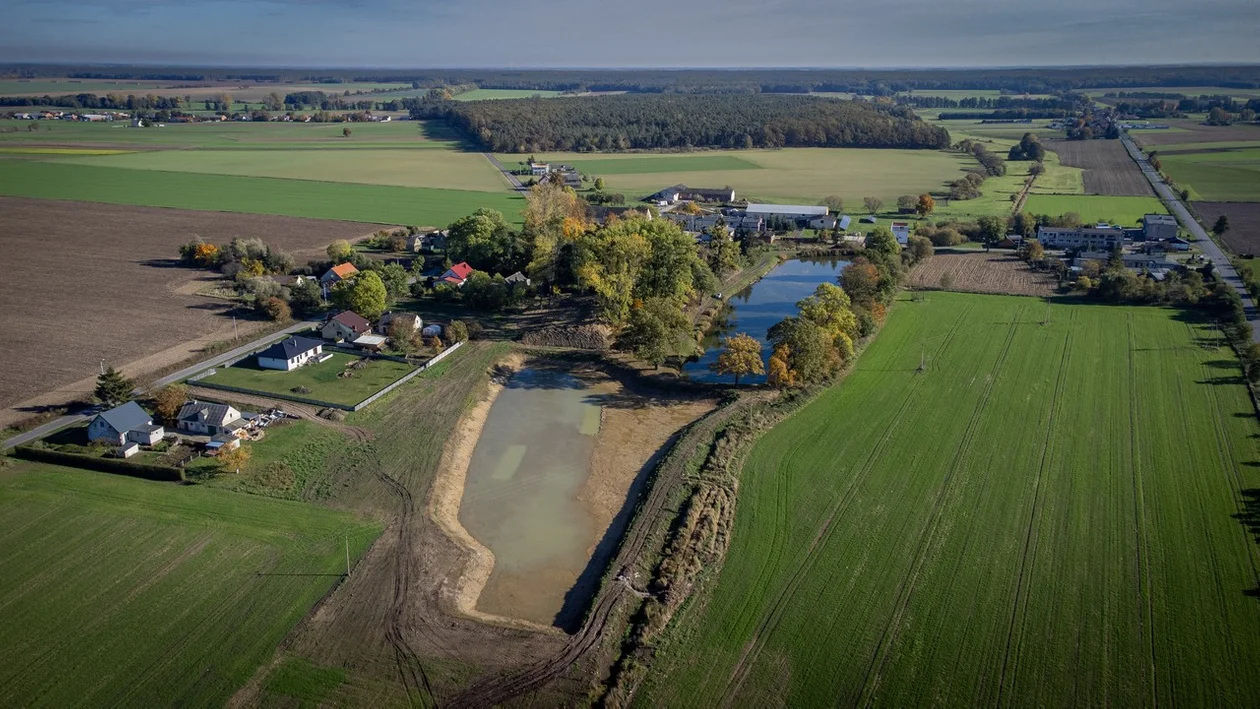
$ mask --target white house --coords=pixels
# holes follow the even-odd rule
[[[1042,226],[1038,228],[1036,238],[1045,248],[1068,249],[1081,249],[1089,251],[1109,251],[1124,245],[1124,231],[1118,228],[1102,227],[1070,228]]]
[[[131,401],[99,414],[93,418],[88,427],[88,440],[93,441],[105,441],[111,444],[122,446],[129,442],[147,445],[151,445],[161,440],[164,435],[163,426],[154,425],[150,414],[145,411],[135,402]]]
[[[417,315],[410,313],[395,313],[390,311],[383,314],[379,320],[377,326],[377,332],[384,335],[389,333],[389,329],[395,320],[406,323],[411,331],[418,331],[423,327],[422,319]]]
[[[904,247],[908,245],[908,240],[910,233],[910,227],[908,223],[904,222],[893,222],[891,226],[891,231],[899,245]]]
[[[178,430],[193,434],[215,436],[233,431],[241,426],[241,413],[229,405],[192,401],[184,405],[178,415]]]
[[[257,360],[260,368],[284,371],[290,371],[299,367],[318,357],[322,352],[322,342],[309,338],[298,336],[292,336],[274,344],[257,354]]]
[[[548,163],[534,162],[530,162],[529,165],[531,175],[536,176],[540,176],[547,175],[550,171],[550,166]]]

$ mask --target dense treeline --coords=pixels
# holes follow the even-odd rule
[[[1122,97],[1114,104],[1115,109],[1122,114],[1138,116],[1144,118],[1156,118],[1177,117],[1192,113],[1208,113],[1218,109],[1231,114],[1241,114],[1246,111],[1250,111],[1252,116],[1260,112],[1260,98],[1252,98],[1244,102],[1222,95],[1203,95],[1196,97],[1186,97],[1175,94],[1173,98],[1144,99],[1136,96]]]
[[[1072,111],[1061,109],[1035,110],[1026,109],[1008,109],[983,112],[962,112],[943,114],[938,117],[939,120],[999,120],[1006,121],[1044,119],[1061,119],[1071,115]]]
[[[683,96],[620,95],[616,96],[431,103],[412,112],[417,118],[446,117],[452,126],[487,149],[503,152],[581,151],[705,147],[735,148],[790,147],[948,148],[948,131],[918,120],[908,108],[799,96],[755,96],[705,95]]]
[[[3,72],[23,78],[60,77],[91,79],[152,80],[193,82],[232,81],[291,83],[412,82],[418,87],[471,84],[486,88],[580,91],[614,90],[639,92],[694,93],[797,93],[815,91],[853,92],[868,95],[891,95],[896,92],[971,89],[1004,90],[1021,93],[1052,93],[1089,87],[1101,88],[1218,86],[1247,89],[1260,87],[1260,66],[1100,67],[997,69],[866,70],[780,69],[726,70],[507,70],[485,69],[437,70],[336,70],[282,69],[117,67],[48,65],[8,65]]]
[[[1016,96],[982,97],[968,97],[961,99],[928,95],[900,95],[895,98],[896,103],[919,108],[953,108],[994,110],[1001,109],[1027,109],[1040,110],[1061,109],[1070,110],[1075,109],[1077,105],[1089,101],[1084,95],[1070,93],[1060,97],[1034,98],[1024,98]]]

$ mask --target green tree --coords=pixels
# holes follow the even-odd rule
[[[910,235],[908,242],[908,246],[907,250],[911,256],[912,263],[916,264],[925,261],[934,255],[934,249],[931,239],[916,235]]]
[[[733,375],[737,386],[741,377],[745,375],[764,373],[764,366],[761,356],[762,345],[759,341],[744,333],[741,333],[725,339],[722,343],[722,351],[715,362],[710,365],[710,369],[719,375]]]
[[[340,239],[334,241],[327,247],[326,252],[330,260],[337,264],[347,261],[353,253],[353,248],[347,240]]]
[[[1218,237],[1220,237],[1230,228],[1228,219],[1226,215],[1221,214],[1215,222],[1212,228],[1213,233]]]
[[[386,289],[388,300],[393,301],[408,294],[410,276],[405,268],[400,263],[389,263],[382,267],[378,273]]]
[[[881,273],[866,257],[857,257],[843,269],[839,278],[842,287],[852,302],[868,308],[876,301],[880,292]]]
[[[345,301],[346,307],[369,320],[377,320],[385,310],[388,302],[388,296],[386,288],[380,276],[375,271],[367,271],[358,274],[350,280],[338,283],[335,289],[343,287],[346,292]]]
[[[856,316],[852,310],[850,297],[841,287],[830,283],[822,283],[816,288],[815,292],[797,303],[799,317],[816,325],[826,332],[838,354],[846,359],[853,354],[853,341],[859,334],[859,327]]]
[[[669,299],[681,306],[696,292],[696,274],[705,270],[699,257],[694,239],[683,232],[680,226],[671,221],[662,219],[649,222],[641,219],[627,220],[627,228],[632,228],[645,239],[648,249],[648,255],[636,277],[633,293],[635,297],[643,299],[656,297]]]
[[[617,340],[618,347],[632,352],[638,357],[658,367],[669,356],[677,353],[679,342],[686,333],[688,322],[680,307],[664,298],[652,298],[642,302],[631,309],[627,323]]]
[[[173,425],[179,412],[188,398],[188,387],[182,384],[172,384],[163,387],[154,392],[152,396],[154,409],[160,420]]]
[[[106,406],[111,408],[131,400],[133,391],[136,387],[135,382],[110,366],[106,371],[98,376],[97,383],[94,393],[96,398]]]
[[[509,226],[500,212],[485,208],[480,208],[471,215],[461,218],[449,226],[447,241],[447,252],[450,258],[457,262],[465,261],[477,269],[486,271],[497,270],[507,260],[514,248],[514,237]]]
[[[978,217],[977,222],[978,233],[979,239],[986,247],[990,247],[1000,241],[1005,235],[1005,220],[1000,217],[989,215]]]
[[[597,177],[594,181],[593,187],[597,191],[602,191],[605,189],[605,185],[604,181],[602,177]]]
[[[292,312],[289,304],[280,297],[273,296],[259,301],[258,306],[259,310],[270,319],[276,322],[284,322],[292,319]]]
[[[823,199],[820,204],[827,206],[832,213],[838,214],[842,212],[844,207],[844,203],[841,197],[834,195],[830,195]]]
[[[492,276],[482,271],[474,271],[462,287],[463,294],[466,301],[470,306],[476,309],[495,312],[501,310],[506,306],[508,299],[508,287],[502,276]]]
[[[883,206],[883,201],[877,197],[863,197],[863,203],[865,208],[869,214],[877,214]]]
[[[902,213],[910,213],[915,211],[918,205],[918,198],[913,195],[903,195],[898,197],[897,201],[898,211]]]
[[[575,271],[579,285],[594,291],[596,298],[596,304],[600,317],[614,326],[620,326],[627,321],[634,298],[633,293],[641,271],[651,255],[651,248],[647,240],[640,232],[638,220],[626,220],[580,235],[575,242]]]
[[[739,268],[741,254],[740,247],[732,238],[724,221],[719,220],[715,226],[710,230],[709,253],[708,263],[714,274],[720,278]]]
[[[790,354],[790,369],[795,370],[801,382],[806,383],[820,381],[834,372],[840,364],[839,358],[832,341],[825,330],[809,320],[798,317],[788,317],[773,326],[769,332],[769,339],[776,347],[785,346]]]
[[[462,320],[453,320],[448,324],[444,330],[444,334],[448,343],[453,344],[468,340],[469,336],[469,331],[467,326]]]
[[[877,226],[868,234],[865,240],[865,247],[866,249],[891,255],[894,255],[900,252],[900,246],[895,237],[888,228],[881,226]]]
[[[313,278],[304,278],[290,287],[290,306],[292,310],[302,314],[309,314],[318,310],[322,303],[322,295],[321,288]]]

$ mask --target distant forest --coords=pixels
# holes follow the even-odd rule
[[[880,96],[906,91],[981,89],[1029,93],[1055,93],[1083,88],[1170,87],[1219,86],[1244,89],[1260,88],[1260,66],[1098,67],[1056,68],[927,70],[836,70],[814,69],[702,70],[338,70],[209,68],[117,66],[17,65],[0,65],[0,75],[23,78],[64,77],[90,79],[157,80],[188,82],[224,81],[293,83],[304,82],[335,84],[355,82],[412,83],[418,88],[471,84],[484,88],[573,91],[626,91],[640,93],[779,93],[848,92]]]
[[[484,149],[503,152],[581,151],[707,147],[721,148],[796,147],[946,148],[950,141],[948,130],[919,121],[909,108],[803,96],[708,95],[629,95],[434,103],[412,110],[416,118],[446,118],[452,126]]]

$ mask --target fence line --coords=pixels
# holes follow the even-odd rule
[[[444,359],[447,355],[462,346],[464,342],[458,342],[436,355],[427,362],[393,383],[357,404],[350,410],[357,411],[371,404],[386,394],[424,372],[430,367]]]

